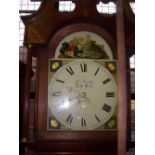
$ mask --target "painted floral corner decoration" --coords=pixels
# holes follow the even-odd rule
[[[95,40],[91,39],[89,35],[85,35],[87,36],[75,37],[71,40],[67,42],[67,41],[62,43],[62,45],[60,49],[60,55],[57,57],[62,58],[81,58],[104,59],[109,59],[109,57],[105,51],[104,49],[104,45],[98,44],[97,44]]]

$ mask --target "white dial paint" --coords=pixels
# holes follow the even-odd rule
[[[49,84],[48,104],[54,116],[64,125],[71,129],[76,130],[91,130],[96,128],[102,125],[110,119],[116,107],[117,103],[117,88],[116,83],[113,77],[107,69],[98,63],[90,60],[76,60],[61,67],[54,75]]]

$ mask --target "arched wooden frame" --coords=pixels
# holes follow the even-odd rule
[[[72,33],[80,31],[84,31],[93,32],[99,35],[100,36],[106,41],[110,48],[112,52],[114,60],[115,59],[117,59],[116,48],[116,44],[112,36],[106,31],[102,28],[96,25],[88,23],[73,23],[75,24],[71,24],[66,26],[59,30],[52,36],[51,37],[51,38],[48,43],[48,51],[49,49],[52,53],[51,52],[51,57],[54,57],[55,53],[55,51],[58,45],[63,38]]]
[[[79,31],[86,31],[93,32],[103,37],[110,47],[113,54],[114,59],[116,59],[116,49],[115,42],[111,35],[102,28],[93,24],[85,23],[80,22],[82,23],[77,23],[71,24],[60,29],[53,35],[51,37],[49,40],[47,48],[40,48],[38,51],[38,67],[37,90],[38,90],[36,99],[37,105],[35,129],[36,139],[41,140],[52,140],[63,141],[61,140],[70,141],[79,141],[79,140],[84,142],[88,141],[93,142],[97,140],[99,143],[113,145],[116,147],[117,137],[117,130],[111,131],[103,131],[105,132],[99,131],[84,131],[80,132],[70,131],[63,131],[59,132],[55,131],[47,131],[47,98],[48,76],[48,61],[49,59],[54,57],[56,48],[60,41],[66,36],[71,33]]]

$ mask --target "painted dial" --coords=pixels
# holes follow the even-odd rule
[[[116,83],[113,77],[109,71],[102,65],[96,62],[89,60],[76,60],[65,65],[58,69],[58,70],[50,81],[48,89],[48,104],[54,116],[65,126],[73,130],[92,130],[99,127],[109,120],[113,114],[115,110],[117,103],[117,88]]]

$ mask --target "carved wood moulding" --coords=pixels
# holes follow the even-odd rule
[[[40,6],[39,10],[31,15],[27,16],[23,16],[21,17],[25,25],[25,32],[24,43],[25,45],[32,44],[38,44],[47,45],[47,44],[49,40],[55,32],[59,30],[63,27],[68,25],[80,22],[90,23],[91,24],[95,24],[101,27],[113,36],[116,41],[116,14],[106,15],[108,14],[102,14],[97,11],[96,5],[100,2],[106,3],[111,2],[115,2],[116,4],[116,0],[72,0],[73,3],[75,3],[75,9],[71,12],[60,12],[58,9],[58,5],[59,0],[42,0],[41,6]],[[131,39],[131,35],[133,35],[135,30],[134,23],[134,14],[131,9],[129,3],[129,1],[133,1],[131,0],[125,0],[124,3],[124,17],[125,37],[126,43],[128,48],[130,44],[129,40]],[[131,45],[133,47],[134,40],[131,41]]]

